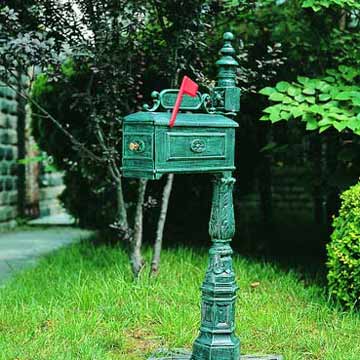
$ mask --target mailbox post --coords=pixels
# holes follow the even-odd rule
[[[233,188],[235,181],[231,174],[234,169],[235,129],[238,124],[226,116],[236,115],[240,108],[240,89],[236,87],[236,70],[238,64],[234,57],[235,51],[231,43],[234,37],[230,32],[223,35],[224,44],[220,52],[222,56],[216,63],[218,67],[217,84],[210,94],[199,94],[194,98],[184,95],[180,109],[188,112],[178,114],[175,126],[171,129],[168,124],[178,91],[171,89],[151,93],[155,104],[151,107],[145,106],[143,111],[125,117],[123,127],[123,163],[122,172],[125,177],[156,179],[167,173],[214,173],[212,206],[209,227],[212,244],[209,253],[209,261],[204,281],[201,288],[202,293],[201,310],[201,324],[199,334],[193,345],[192,353],[175,355],[161,359],[206,360],[240,360],[240,341],[235,334],[235,304],[237,288],[232,262],[232,250],[230,244],[235,231],[235,225],[233,205]],[[241,359],[265,360],[281,360],[276,356],[241,356]],[[166,111],[156,111],[161,107]]]

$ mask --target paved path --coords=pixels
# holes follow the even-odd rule
[[[69,227],[51,227],[51,228],[28,230],[17,232],[16,231],[10,232],[0,233],[0,285],[3,285],[5,279],[7,279],[14,271],[19,270],[27,266],[34,264],[39,256],[46,254],[68,244],[78,241],[83,238],[89,236],[90,232],[87,231]]]
[[[75,224],[75,219],[71,216],[68,214],[64,212],[59,214],[42,217],[28,222],[29,225],[37,225],[46,226],[51,225],[49,226],[57,225],[61,226],[62,225],[68,225],[70,226]]]

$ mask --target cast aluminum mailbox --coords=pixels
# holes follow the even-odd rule
[[[180,113],[177,117],[176,124],[172,129],[168,126],[171,113],[165,112],[138,112],[125,117],[123,125],[123,177],[158,179],[165,173],[195,173],[231,171],[235,169],[234,164],[235,129],[239,125],[234,121],[224,116],[215,114],[211,115],[199,113]]]
[[[222,56],[216,63],[219,68],[216,86],[210,90],[210,94],[201,94],[195,90],[190,95],[195,97],[184,96],[174,127],[169,126],[170,112],[176,102],[178,90],[170,89],[151,93],[155,104],[150,108],[146,105],[144,111],[125,116],[123,123],[123,161],[122,170],[123,176],[133,178],[158,179],[165,173],[213,173],[214,183],[209,229],[212,245],[209,252],[209,262],[202,288],[201,320],[199,334],[193,344],[192,351],[181,354],[177,352],[155,359],[162,360],[240,360],[240,340],[235,334],[235,304],[237,288],[232,261],[232,251],[230,243],[235,231],[235,224],[232,193],[235,180],[231,175],[234,168],[235,130],[238,124],[226,116],[236,115],[240,108],[240,89],[236,87],[236,70],[238,64],[234,57],[235,51],[231,44],[234,37],[231,33],[224,33],[224,44],[220,52]],[[241,356],[241,359],[266,360],[281,360],[279,356]],[[163,112],[158,111],[161,106]]]

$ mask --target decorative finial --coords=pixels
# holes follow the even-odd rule
[[[217,86],[226,87],[231,87],[236,86],[236,69],[239,65],[237,61],[234,59],[233,55],[235,54],[235,50],[230,42],[234,39],[234,35],[230,32],[226,32],[223,36],[224,44],[219,53],[223,56],[215,63],[219,68],[217,79],[218,81]]]

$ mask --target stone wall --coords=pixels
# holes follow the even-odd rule
[[[12,90],[3,86],[0,86],[0,222],[9,222],[13,220],[17,217],[17,200],[18,196],[17,171],[17,167],[18,149],[17,145],[18,141],[17,130],[17,122],[18,104],[17,104],[15,91]]]
[[[19,217],[32,218],[55,214],[63,211],[59,202],[58,197],[63,190],[62,174],[58,172],[46,173],[41,163],[35,160],[39,158],[39,151],[31,134],[30,123],[31,119],[29,107],[21,104],[17,99],[16,92],[13,90],[0,84],[0,224],[13,224]]]
[[[58,199],[58,197],[64,189],[63,180],[63,174],[60,172],[53,172],[49,173],[42,173],[40,177],[40,197],[39,202],[40,206],[39,210],[41,218],[43,216],[53,215],[62,211],[61,205]]]

